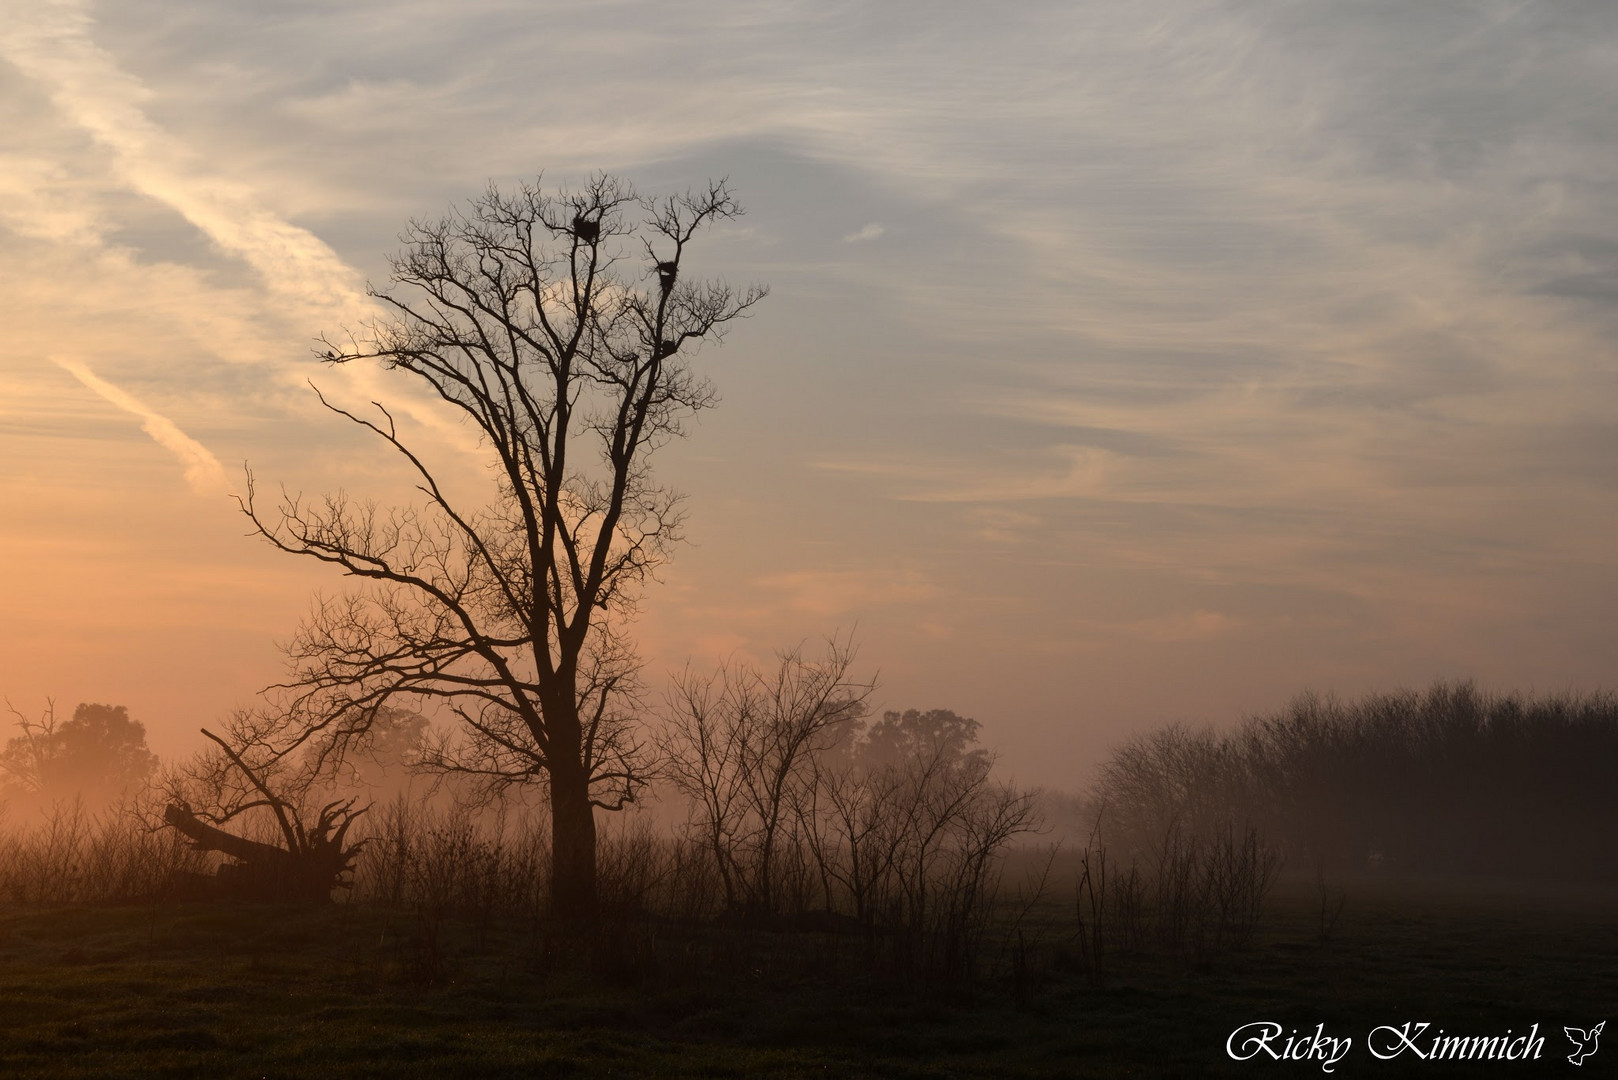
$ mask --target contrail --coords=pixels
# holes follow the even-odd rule
[[[45,85],[56,108],[114,153],[117,169],[133,188],[172,207],[225,250],[247,261],[276,292],[316,310],[354,320],[370,309],[357,273],[317,236],[290,223],[260,204],[248,186],[206,173],[192,154],[146,115],[138,103],[152,95],[142,83],[119,68],[112,56],[89,37],[93,22],[77,0],[16,5],[0,28],[0,52],[23,72]]]
[[[146,115],[140,105],[152,92],[118,66],[113,56],[90,38],[93,22],[81,0],[38,0],[34,3],[10,5],[0,21],[0,55],[45,86],[53,103],[68,118],[113,153],[117,173],[132,188],[170,206],[224,250],[246,261],[277,296],[303,309],[315,321],[347,327],[361,325],[376,314],[376,305],[365,293],[360,275],[318,236],[283,219],[261,203],[250,186],[210,173],[196,155]],[[477,440],[429,401],[396,387],[384,389],[377,367],[353,363],[342,368],[340,377],[364,400],[385,401],[463,452],[481,454]]]
[[[217,495],[229,490],[225,472],[217,458],[204,446],[186,434],[175,424],[123,390],[105,381],[80,362],[53,355],[52,362],[74,376],[83,385],[111,404],[139,418],[143,429],[155,442],[175,455],[184,467],[186,480],[193,492],[199,495]]]

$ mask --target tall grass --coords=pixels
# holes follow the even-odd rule
[[[151,828],[129,805],[91,810],[80,800],[53,803],[39,810],[32,822],[12,820],[0,832],[0,899],[17,904],[90,903],[153,901],[169,896],[183,875],[211,871],[214,859],[193,849],[172,830]]]

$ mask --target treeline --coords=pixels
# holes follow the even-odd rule
[[[1043,948],[1053,968],[1070,961],[1100,983],[1128,955],[1162,953],[1197,964],[1254,940],[1276,872],[1367,870],[1585,878],[1618,877],[1618,697],[1491,695],[1461,683],[1340,701],[1308,695],[1226,732],[1173,726],[1129,740],[1105,764],[1087,796],[1087,838],[1002,876],[1015,846],[1043,844],[1039,795],[999,779],[975,721],[944,709],[868,713],[869,687],[849,679],[850,653],[835,646],[822,658],[790,653],[763,670],[740,664],[676,679],[646,753],[656,762],[654,812],[604,815],[599,856],[600,915],[621,925],[708,927],[747,941],[787,932],[836,934],[865,964],[921,976],[971,976],[988,951],[1024,962]],[[54,798],[0,830],[0,902],[271,899],[237,861],[331,844],[343,856],[313,893],[416,911],[424,928],[454,919],[541,918],[549,911],[550,817],[517,789],[480,790],[475,774],[419,775],[435,746],[429,725],[416,714],[388,711],[338,771],[314,769],[314,759],[260,754],[251,717],[233,720],[197,760],[154,773],[141,728],[119,707],[83,706],[70,721],[16,719],[20,732],[0,753],[11,793],[55,794],[92,759],[120,779],[125,799],[110,807]],[[1035,901],[1070,913],[1037,947],[1019,920]],[[225,829],[241,842],[199,849]]]
[[[1470,683],[1439,683],[1427,690],[1372,694],[1351,702],[1305,694],[1276,714],[1252,717],[1228,733],[1174,726],[1137,737],[1119,749],[1103,767],[1092,793],[1102,835],[1115,851],[1151,852],[1171,833],[1206,838],[1252,827],[1295,868],[1387,868],[1418,872],[1546,876],[1577,879],[1618,877],[1618,697],[1608,694],[1541,696],[1484,693]]]
[[[743,934],[832,933],[848,939],[884,968],[921,975],[970,976],[1002,899],[1000,875],[1011,845],[1040,829],[1036,793],[999,780],[976,721],[945,709],[869,712],[871,686],[850,679],[853,650],[833,644],[823,657],[788,652],[763,669],[734,662],[707,676],[689,672],[676,679],[645,749],[652,813],[604,814],[598,858],[601,914],[731,927]],[[341,762],[314,754],[274,755],[262,730],[274,720],[243,711],[225,719],[196,757],[155,771],[140,728],[121,707],[83,706],[67,724],[13,714],[19,731],[3,755],[14,798],[11,828],[0,831],[0,899],[14,902],[252,900],[273,902],[329,896],[418,909],[426,919],[542,916],[550,909],[551,819],[525,789],[489,784],[477,772],[437,769],[443,738],[415,713],[383,709]],[[80,798],[94,772],[118,777],[119,801]]]

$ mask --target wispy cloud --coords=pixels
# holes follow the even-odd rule
[[[817,616],[837,616],[865,612],[881,607],[924,600],[936,594],[936,587],[921,573],[909,569],[890,573],[862,570],[806,570],[762,577],[753,582],[759,587],[782,595],[788,605],[801,612]]]
[[[309,307],[355,317],[368,308],[358,276],[320,238],[286,221],[260,203],[251,187],[213,172],[148,117],[140,105],[152,96],[140,82],[119,68],[113,57],[90,38],[93,21],[79,0],[43,0],[39,3],[12,6],[0,31],[0,55],[45,86],[54,105],[114,155],[119,171],[136,189],[171,206],[226,251],[247,261],[279,295]]]
[[[1070,639],[1089,651],[1098,729],[1152,712],[1200,714],[1207,681],[1228,680],[1232,703],[1351,669],[1376,680],[1430,677],[1436,663],[1540,679],[1607,678],[1614,635],[1600,602],[1618,583],[1618,444],[1612,342],[1618,334],[1618,164],[1608,102],[1617,29],[1605,4],[1045,0],[1014,5],[571,2],[556,19],[509,0],[380,0],[260,7],[158,0],[123,6],[0,0],[0,290],[14,301],[0,353],[0,409],[11,431],[69,432],[87,416],[43,356],[76,355],[180,420],[237,408],[249,420],[207,440],[288,461],[311,486],[342,484],[358,459],[332,452],[299,398],[311,335],[361,320],[360,276],[381,276],[400,223],[475,192],[486,178],[620,169],[654,191],[728,173],[750,211],[746,230],[715,234],[719,274],[773,283],[772,299],[724,351],[700,359],[729,398],[695,436],[702,463],[672,448],[668,480],[691,491],[694,523],[728,520],[679,556],[691,593],[658,655],[744,636],[761,655],[814,621],[862,614],[871,655],[918,686],[958,687]],[[1029,669],[982,699],[1029,724],[1072,725],[1073,678]],[[1233,644],[1284,651],[1247,670],[1193,665]],[[348,402],[383,399],[387,377],[318,375]],[[1138,676],[1170,644],[1187,666],[1175,680]],[[26,445],[37,461],[57,453],[58,439]],[[823,570],[793,570],[809,542]]]
[[[358,327],[379,313],[359,275],[323,240],[269,208],[253,186],[220,172],[201,154],[154,122],[142,107],[155,96],[90,37],[95,24],[80,0],[48,0],[19,7],[0,23],[0,54],[42,86],[61,115],[111,153],[114,173],[130,189],[171,208],[222,250],[249,265],[269,295],[225,292],[197,276],[175,298],[164,297],[179,322],[193,324],[210,350],[228,360],[278,356],[285,380],[301,387],[307,379],[307,357],[272,340],[266,323],[297,327],[305,333]],[[340,385],[352,399],[386,402],[464,453],[480,453],[475,439],[416,388],[382,380],[376,367],[358,362],[327,373],[323,381]],[[106,249],[106,229],[83,206],[41,196],[24,200],[31,212],[21,231]],[[174,268],[161,269],[172,285]],[[137,267],[136,279],[151,272]],[[52,168],[40,162],[36,173]]]
[[[1196,610],[1134,621],[1124,629],[1131,635],[1151,642],[1170,643],[1199,641],[1224,636],[1241,628],[1242,621],[1217,611]]]
[[[184,476],[192,491],[198,495],[211,496],[227,492],[229,487],[225,472],[219,461],[207,448],[180,429],[173,421],[154,410],[127,392],[101,378],[82,362],[54,355],[50,360],[104,400],[139,419],[143,430],[160,446],[172,453],[184,468]]]

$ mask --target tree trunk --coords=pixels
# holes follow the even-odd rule
[[[197,880],[177,882],[181,894],[198,900],[205,897],[263,902],[327,903],[346,864],[339,846],[328,852],[300,855],[224,831],[201,820],[185,808],[171,804],[165,811],[165,822],[190,839],[201,850],[218,851],[239,861],[219,866],[211,890],[199,890]]]
[[[164,816],[165,822],[192,841],[200,850],[220,852],[244,863],[255,863],[290,868],[293,862],[291,853],[282,848],[266,844],[233,834],[201,821],[192,812],[178,805],[171,805],[166,808]]]
[[[594,917],[597,909],[596,880],[596,830],[587,777],[574,759],[565,757],[553,763],[550,779],[550,801],[552,816],[551,900],[553,913],[563,921],[584,921]]]

